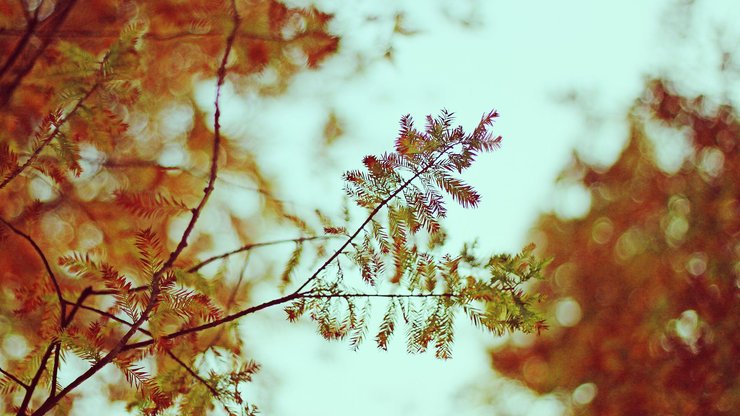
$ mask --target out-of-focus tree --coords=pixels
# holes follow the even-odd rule
[[[320,335],[329,340],[348,339],[355,348],[368,334],[371,298],[386,301],[382,322],[373,340],[384,350],[403,319],[409,352],[433,350],[440,359],[450,357],[455,313],[462,312],[477,326],[496,333],[512,330],[537,331],[543,324],[531,305],[537,298],[521,291],[522,283],[541,276],[541,263],[532,257],[532,246],[517,255],[477,258],[466,249],[455,255],[440,252],[444,237],[440,222],[446,212],[446,197],[465,207],[475,207],[481,197],[458,177],[482,153],[496,150],[502,140],[489,132],[498,113],[488,112],[470,134],[454,126],[451,112],[427,118],[425,129],[417,130],[409,116],[403,118],[393,152],[363,158],[364,169],[345,173],[346,192],[356,206],[337,219],[320,212],[309,218],[289,211],[274,194],[255,154],[221,129],[224,87],[254,89],[256,74],[269,69],[276,79],[259,93],[278,94],[296,71],[317,66],[337,49],[339,40],[327,31],[328,15],[314,9],[291,9],[276,1],[120,1],[76,0],[0,1],[0,267],[0,332],[3,336],[0,372],[3,412],[20,415],[69,414],[80,386],[107,368],[116,368],[129,383],[108,382],[109,399],[122,400],[145,414],[159,414],[171,408],[179,414],[202,414],[216,408],[231,414],[253,414],[257,409],[245,400],[242,386],[259,368],[245,353],[234,321],[272,306],[282,305],[291,321],[305,314],[316,322]],[[249,281],[271,280],[285,295],[251,306],[243,273],[232,268],[204,271],[233,255],[287,242],[296,246],[288,259],[277,259]],[[237,186],[258,192],[264,202],[254,215],[240,215],[229,203],[229,193],[220,189]],[[273,223],[290,228],[295,238],[259,242],[258,224]],[[211,79],[215,100],[207,106],[197,102],[193,86]],[[240,243],[224,251],[220,240],[226,232],[236,236]],[[86,367],[78,375],[69,364],[73,356]],[[223,362],[226,371],[213,371],[210,360]],[[274,278],[275,263],[284,271]]]
[[[559,393],[574,415],[712,415],[733,414],[740,406],[740,313],[739,288],[740,225],[738,143],[740,132],[736,109],[728,104],[710,104],[702,97],[685,97],[663,80],[652,80],[629,114],[629,140],[619,159],[609,168],[590,166],[577,157],[561,177],[563,181],[583,184],[591,194],[591,209],[583,218],[563,219],[551,213],[540,218],[533,234],[547,256],[553,256],[552,279],[535,287],[547,297],[552,330],[525,346],[506,344],[492,352],[493,367],[504,375],[520,381],[538,393]],[[685,139],[690,150],[677,171],[663,168],[656,157],[668,147],[680,148]],[[661,141],[651,140],[651,136],[660,134]]]

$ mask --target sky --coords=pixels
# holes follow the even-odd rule
[[[285,95],[267,99],[233,96],[223,118],[236,120],[233,128],[260,150],[267,170],[277,177],[286,197],[299,208],[318,206],[335,213],[341,199],[341,172],[358,166],[363,155],[379,153],[391,148],[400,115],[409,113],[418,120],[443,108],[455,112],[459,123],[470,129],[484,112],[494,108],[502,114],[493,131],[504,137],[503,148],[480,159],[466,177],[484,196],[478,210],[451,209],[448,222],[453,246],[478,238],[482,253],[519,250],[527,241],[527,231],[539,213],[552,210],[565,217],[576,217],[588,211],[589,193],[578,186],[555,186],[555,179],[576,148],[586,160],[607,165],[615,160],[626,139],[626,112],[640,92],[648,74],[672,74],[686,89],[721,95],[713,68],[718,66],[715,41],[733,47],[732,36],[712,32],[715,23],[729,22],[739,9],[728,1],[700,2],[689,16],[682,14],[681,1],[631,1],[609,2],[579,1],[499,1],[422,2],[410,1],[316,1],[318,8],[335,14],[330,29],[342,37],[341,50],[318,70],[297,75]],[[492,414],[492,408],[482,403],[487,388],[497,388],[509,398],[499,406],[513,415],[564,415],[564,407],[553,397],[535,397],[522,388],[495,381],[485,348],[498,341],[459,321],[452,360],[441,362],[428,355],[408,356],[401,338],[391,343],[389,352],[376,351],[371,341],[353,353],[345,343],[328,343],[319,337],[311,323],[289,324],[280,309],[241,322],[251,353],[264,367],[250,391],[267,415],[471,415]],[[319,138],[329,113],[334,111],[345,133],[326,155],[308,151]],[[403,13],[402,25],[411,35],[393,33],[396,13]],[[270,298],[276,294],[265,287],[256,297]],[[739,96],[736,82],[729,94]],[[520,336],[514,341],[526,343],[529,338]],[[382,57],[391,50],[391,60]]]
[[[555,185],[555,179],[575,150],[588,160],[606,165],[616,159],[626,137],[625,113],[639,93],[648,74],[671,74],[687,89],[740,98],[737,81],[728,92],[718,89],[716,41],[737,50],[737,32],[716,33],[717,23],[740,21],[740,7],[724,0],[699,2],[689,17],[681,13],[683,0],[598,2],[589,0],[541,1],[417,1],[317,0],[311,4],[335,15],[329,28],[342,38],[339,53],[325,61],[319,69],[298,74],[282,96],[266,98],[250,94],[237,95],[226,85],[222,109],[223,128],[230,140],[242,140],[259,153],[265,170],[278,181],[278,193],[298,211],[318,206],[330,214],[338,212],[342,196],[341,172],[359,167],[363,156],[391,149],[400,116],[410,113],[417,121],[444,108],[456,113],[459,124],[472,129],[483,113],[495,108],[501,115],[493,130],[504,137],[503,148],[481,158],[465,177],[484,197],[478,210],[450,209],[447,223],[453,248],[477,238],[481,253],[516,252],[528,242],[527,231],[540,213],[552,210],[565,217],[576,217],[588,211],[589,194],[579,187]],[[378,351],[370,341],[353,353],[346,344],[323,341],[311,323],[288,324],[280,308],[244,318],[239,324],[251,356],[263,366],[248,390],[251,399],[269,416],[396,415],[495,415],[484,402],[493,388],[508,398],[499,405],[511,415],[560,416],[565,410],[555,397],[535,397],[522,388],[495,380],[485,348],[499,341],[460,320],[451,361],[438,361],[430,355],[408,355],[402,339],[391,340],[389,352]],[[320,139],[327,117],[334,112],[344,133],[326,152],[311,150]],[[255,195],[232,190],[218,197],[240,207],[255,206]],[[196,85],[196,100],[206,106],[213,102],[213,83]],[[94,386],[83,386],[91,396],[76,407],[77,415],[106,404],[95,401]],[[273,287],[257,287],[254,303],[277,296]],[[394,33],[397,14],[401,14],[406,35]],[[255,78],[255,82],[269,84],[274,76],[267,71]],[[515,335],[513,342],[526,343],[532,338]],[[112,414],[123,414],[122,407],[110,407]],[[289,0],[289,5],[305,5],[307,1]]]

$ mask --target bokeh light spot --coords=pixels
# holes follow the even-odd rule
[[[13,334],[6,337],[5,338],[2,344],[2,348],[4,352],[9,358],[14,359],[20,359],[24,357],[28,354],[29,350],[28,345],[24,337],[16,334]]]
[[[703,274],[706,270],[707,264],[707,255],[702,252],[694,252],[690,257],[686,263],[686,270],[691,274],[695,276],[699,276]]]
[[[592,229],[592,238],[596,243],[601,244],[605,244],[610,240],[614,230],[614,227],[610,219],[606,217],[602,217],[594,222]]]
[[[597,386],[593,383],[584,383],[579,386],[573,391],[572,396],[573,402],[579,405],[585,405],[590,403],[595,397],[598,391]]]
[[[582,312],[579,304],[574,298],[567,297],[558,301],[555,308],[555,312],[556,318],[559,324],[564,327],[572,327],[578,324],[582,317]]]

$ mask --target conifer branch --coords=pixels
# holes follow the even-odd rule
[[[220,107],[220,99],[222,87],[225,83],[227,62],[232,49],[241,20],[234,0],[231,3],[233,18],[233,27],[226,41],[225,51],[217,72],[218,77],[216,91],[214,121],[214,140],[209,181],[204,191],[204,195],[196,208],[192,209],[192,216],[177,246],[170,254],[167,260],[154,274],[152,278],[150,299],[140,316],[118,342],[115,347],[100,360],[94,364],[86,371],[75,379],[57,394],[49,397],[33,414],[33,416],[43,415],[56,405],[59,400],[75,388],[98,372],[102,368],[114,360],[126,345],[128,341],[138,330],[147,319],[157,303],[160,292],[160,281],[166,270],[170,269],[176,260],[187,245],[187,241],[196,223],[214,188],[218,170],[218,158],[221,138],[220,121],[221,112]]]
[[[7,377],[11,380],[25,389],[29,388],[28,384],[25,383],[21,380],[12,374],[5,370],[0,367],[0,373]]]
[[[7,221],[4,218],[0,217],[0,221],[14,233],[27,241],[33,248],[41,260],[48,275],[54,287],[60,306],[60,327],[63,327],[65,321],[66,303],[62,295],[61,289],[56,276],[51,268],[50,264],[46,256],[40,247],[30,235],[23,232]]]
[[[185,335],[202,331],[208,329],[220,326],[227,323],[270,307],[282,304],[299,298],[308,292],[302,293],[294,293],[253,306],[220,319],[216,320],[197,326],[180,330],[164,336],[161,338],[172,339]],[[129,344],[122,348],[122,351],[126,351],[145,347],[154,343],[153,339]]]
[[[251,249],[256,248],[293,242],[294,243],[299,243],[316,240],[335,238],[337,236],[329,235],[323,235],[319,236],[312,236],[289,239],[285,239],[254,243],[250,243],[238,248],[220,255],[213,256],[204,260],[191,268],[187,269],[187,272],[191,273],[196,272],[203,267],[212,262],[218,260],[223,259],[232,255],[251,250]]]
[[[88,98],[96,91],[100,84],[96,81],[77,102],[74,107],[57,122],[52,130],[41,143],[26,160],[23,164],[19,166],[12,172],[4,178],[0,185],[0,189],[4,188],[7,184],[20,174],[34,162],[41,152],[59,133],[62,127],[79,109]]]
[[[164,336],[165,339],[170,339],[216,327],[269,307],[281,304],[304,297],[309,294],[313,293],[312,290],[301,292],[308,284],[318,277],[320,273],[342,253],[372,220],[377,213],[415,180],[432,168],[444,154],[457,145],[458,141],[448,144],[439,150],[439,154],[430,158],[431,160],[421,169],[415,172],[413,176],[407,180],[380,202],[370,213],[360,226],[350,235],[342,246],[338,249],[297,289],[291,294],[259,304],[219,319],[197,326],[180,330]],[[155,342],[151,340],[129,344],[124,347],[123,351],[145,347]],[[413,297],[421,297],[417,295]]]
[[[169,350],[167,350],[167,354],[200,383],[204,385],[217,399],[219,395],[218,392],[205,380],[200,376],[177,356]],[[85,305],[81,305],[80,307],[105,317],[132,328],[133,324],[110,313],[96,308]],[[151,337],[152,335],[150,331],[140,327],[138,331]]]
[[[375,215],[379,213],[381,209],[389,203],[414,181],[435,165],[439,159],[458,143],[451,143],[444,147],[437,156],[433,158],[430,162],[402,184],[394,191],[385,198],[371,211],[363,222],[347,239],[340,248],[335,251],[305,282],[294,291],[294,293],[299,293],[314,280],[342,253],[373,219]]]

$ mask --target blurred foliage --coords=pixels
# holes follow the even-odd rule
[[[546,256],[553,256],[552,280],[536,284],[536,290],[549,297],[548,306],[553,330],[525,345],[506,344],[492,352],[493,367],[504,375],[520,381],[538,393],[558,393],[574,415],[730,415],[740,407],[740,339],[738,289],[740,285],[740,227],[738,139],[740,132],[736,109],[727,104],[709,106],[703,97],[685,97],[664,80],[652,80],[629,114],[629,140],[619,159],[609,168],[590,167],[576,157],[561,179],[585,185],[591,194],[591,209],[584,218],[564,220],[552,214],[540,217],[533,234]],[[688,140],[691,151],[675,173],[665,171],[655,156],[664,151],[665,141],[655,142],[649,135],[657,127],[671,132],[672,146],[680,146],[679,140]]]

